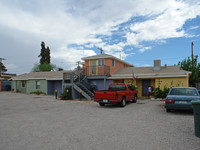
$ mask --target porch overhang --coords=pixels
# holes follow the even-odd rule
[[[154,74],[134,74],[135,78],[138,79],[148,79],[163,78],[171,78],[184,77],[188,77],[188,73],[181,74],[165,73],[161,74],[163,73],[156,74],[156,73]],[[127,74],[125,75],[113,75],[110,77],[107,78],[109,79],[132,79],[133,77],[133,75],[131,74]]]

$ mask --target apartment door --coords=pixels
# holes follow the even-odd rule
[[[151,80],[142,80],[142,96],[147,96],[148,92],[148,87],[151,86]]]

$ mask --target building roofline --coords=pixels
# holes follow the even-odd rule
[[[63,78],[63,73],[71,73],[75,71],[73,70],[66,70],[62,71],[55,71],[58,73],[58,72],[61,74],[56,74],[52,75],[50,74],[53,73],[52,74],[56,72],[37,72],[36,71],[33,75],[32,73],[24,74],[12,77],[11,79],[14,81],[19,80],[62,80]],[[47,74],[42,74],[42,73],[46,73]],[[38,74],[40,75],[37,75]]]
[[[96,55],[80,58],[83,60],[88,60],[99,59],[112,58],[124,63],[132,67],[134,67],[134,65],[128,63],[114,56],[107,54],[98,54],[100,55]]]
[[[166,78],[181,77],[187,77],[190,72],[188,73],[159,73],[155,74],[157,73],[153,74],[152,73],[150,74],[135,74],[133,75],[137,78],[135,79],[142,79],[147,78],[145,79],[150,78]],[[133,78],[132,74],[122,74],[120,75],[113,75],[107,79],[129,79]]]

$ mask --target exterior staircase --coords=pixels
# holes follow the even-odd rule
[[[83,96],[87,99],[89,100],[93,100],[94,98],[94,93],[89,90],[90,86],[85,80],[87,79],[87,76],[84,75],[84,71],[82,70],[74,72],[72,74],[72,87]]]
[[[91,100],[93,100],[94,96],[94,94],[82,84],[80,83],[73,83],[72,85],[75,90],[80,93],[82,94],[80,95],[83,95],[86,99]]]

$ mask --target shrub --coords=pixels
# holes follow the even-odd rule
[[[154,94],[153,94],[156,99],[158,98],[162,98],[162,89],[161,91],[160,87],[158,87],[154,90]]]
[[[130,86],[132,90],[136,90],[136,86],[131,84]]]
[[[154,93],[154,97],[157,98],[162,98],[162,99],[166,98],[167,95],[170,89],[165,87],[162,91],[160,88],[161,87],[159,87],[155,89]]]
[[[168,94],[170,89],[165,87],[163,91],[162,92],[162,98],[161,96],[162,100],[164,98],[166,98],[167,94]]]
[[[65,89],[64,92],[60,93],[61,99],[64,100],[71,99],[71,90]]]
[[[29,93],[32,94],[41,95],[42,94],[46,95],[47,94],[39,90],[32,92]]]

